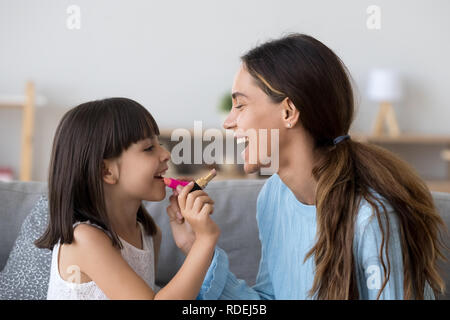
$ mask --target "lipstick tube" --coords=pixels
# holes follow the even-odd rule
[[[190,192],[192,192],[198,190],[203,190],[211,180],[215,177],[217,173],[215,169],[212,169],[206,176],[199,178],[198,179],[194,181],[194,185]],[[171,178],[163,178],[165,185],[173,189],[176,189],[178,185],[184,186],[190,183],[188,181],[184,181],[178,180]]]

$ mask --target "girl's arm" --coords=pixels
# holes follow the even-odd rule
[[[182,299],[190,299],[192,300],[196,298],[200,290],[204,278],[212,259],[214,253],[215,241],[200,238],[195,241],[189,253],[180,269],[168,284],[159,291],[154,299],[171,299],[175,300]]]
[[[262,249],[262,251],[256,283],[253,287],[248,286],[244,280],[238,279],[229,269],[229,263],[227,255],[222,249],[216,247],[215,252],[199,294],[198,299],[216,300],[219,299],[244,299],[248,300],[269,299],[275,299],[275,296],[268,269],[266,254]],[[177,213],[181,211],[177,200],[178,192],[175,192],[170,198],[170,204],[167,208],[167,213],[169,217],[172,232],[176,245],[187,255],[190,251],[195,240],[195,235],[189,224],[178,218]],[[259,211],[266,207],[258,205]]]
[[[154,260],[155,276],[155,280],[156,278],[157,270],[159,255],[161,242],[162,238],[162,234],[161,230],[157,225],[157,231],[155,235],[153,236],[154,252]]]
[[[220,234],[220,230],[210,217],[213,210],[214,203],[204,191],[198,190],[190,193],[194,185],[193,181],[183,188],[178,189],[179,193],[178,200],[179,207],[182,215],[191,226],[195,234],[195,240],[186,258],[184,263],[176,275],[169,284],[157,293],[161,299],[183,299],[179,295],[180,288],[192,294],[191,299],[195,299],[200,289],[206,273],[213,257],[215,245]]]
[[[74,232],[74,241],[72,245],[80,271],[86,274],[105,294],[109,299],[195,299],[198,294],[204,276],[212,258],[215,244],[217,239],[202,237],[196,240],[185,262],[173,279],[156,294],[139,275],[137,275],[120,254],[120,250],[112,246],[110,238],[102,231],[97,228],[87,225],[79,225]]]

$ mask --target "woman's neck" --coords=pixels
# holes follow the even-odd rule
[[[305,138],[303,138],[304,143],[298,143],[298,140],[292,143],[285,145],[281,151],[280,147],[280,164],[278,174],[285,185],[293,192],[299,202],[308,205],[315,205],[317,181],[316,182],[312,174],[312,170],[317,162],[317,158],[313,151],[312,141]]]

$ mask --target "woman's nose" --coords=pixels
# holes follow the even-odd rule
[[[231,129],[235,127],[236,125],[236,121],[234,115],[233,117],[233,112],[230,112],[226,118],[223,124],[223,128],[226,129]]]

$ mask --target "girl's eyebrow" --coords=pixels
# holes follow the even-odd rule
[[[152,144],[152,142],[150,138],[146,138],[141,140],[138,142],[138,143],[142,145]]]

